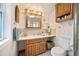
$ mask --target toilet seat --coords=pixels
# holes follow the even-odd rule
[[[56,56],[65,56],[66,54],[66,50],[64,48],[58,47],[53,47],[51,50],[51,55]]]

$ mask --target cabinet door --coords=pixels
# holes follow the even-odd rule
[[[40,44],[39,43],[35,43],[36,45],[36,55],[40,53]]]
[[[59,12],[60,8],[60,4],[57,4],[56,7],[56,15],[57,17],[60,16],[60,10]]]
[[[25,50],[25,54],[28,56],[32,56],[32,45],[30,44],[26,46]]]
[[[33,56],[33,55],[37,55],[41,53],[46,51],[46,39],[45,40],[44,39],[41,39],[36,41],[32,41],[32,43],[29,43],[29,42],[31,42],[31,41],[26,41],[24,45],[25,45],[25,54],[26,56]],[[28,42],[29,44],[26,43]],[[34,43],[33,42],[34,42]]]
[[[59,5],[58,4],[55,6],[56,16],[57,18],[59,16],[58,9]]]
[[[46,42],[42,42],[41,45],[42,43],[42,52],[45,52],[46,50]]]
[[[40,47],[39,51],[40,49],[40,53],[44,52],[44,47],[45,49],[43,42],[40,42]]]
[[[64,7],[62,3],[60,3],[56,5],[56,17],[64,15],[63,14],[63,9]]]
[[[25,45],[25,56],[28,56],[29,46],[30,45]]]
[[[59,15],[62,16],[63,14],[64,9],[63,11],[64,7],[62,3],[60,3],[59,5],[59,9],[58,12],[59,10]]]
[[[36,54],[36,44],[32,44],[32,55],[35,56]]]
[[[69,3],[64,3],[64,14],[71,12],[71,4]]]
[[[64,11],[65,9],[64,13],[67,14],[69,14],[66,19],[69,20],[73,18],[72,9],[72,4],[70,3],[65,3],[64,6]]]

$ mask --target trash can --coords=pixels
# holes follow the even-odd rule
[[[55,46],[54,42],[52,41],[47,40],[46,47],[47,50],[49,50]]]

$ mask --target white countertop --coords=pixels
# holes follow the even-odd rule
[[[34,35],[36,36],[31,36],[21,37],[17,40],[15,41],[27,40],[33,39],[44,38],[55,37],[55,35],[43,35],[45,36],[41,35]]]

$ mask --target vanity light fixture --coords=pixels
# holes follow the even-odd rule
[[[33,14],[41,16],[43,14],[41,12],[33,10],[27,9],[25,9],[26,13]]]
[[[27,10],[28,14],[30,11],[31,10]]]
[[[42,16],[42,12],[33,10],[27,9],[25,9],[25,12],[26,16],[25,14],[26,18],[26,27],[29,28],[41,28],[41,22]]]
[[[34,14],[37,14],[35,13],[37,12],[33,11]]]
[[[41,15],[41,12],[37,13],[40,15]]]

